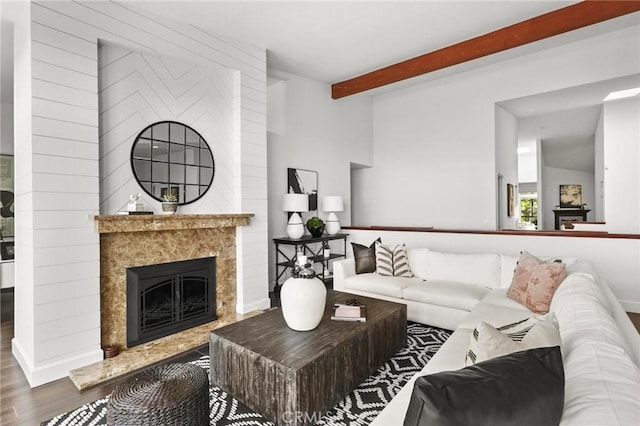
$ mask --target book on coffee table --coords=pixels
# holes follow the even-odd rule
[[[341,321],[347,321],[366,322],[366,306],[353,306],[342,304],[334,304],[334,312],[331,318],[332,320]]]

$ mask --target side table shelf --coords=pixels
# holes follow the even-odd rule
[[[326,283],[333,277],[326,274],[331,260],[346,258],[346,240],[349,234],[336,234],[334,235],[324,235],[320,237],[314,237],[306,235],[299,239],[293,239],[286,237],[273,239],[275,247],[275,258],[276,276],[275,285],[277,290],[281,285],[280,280],[290,268],[292,271],[295,265],[298,251],[301,251],[309,260],[322,265],[321,273],[318,277]],[[336,240],[342,240],[343,244],[342,253],[335,253],[331,252],[328,258],[323,257],[323,244]],[[281,246],[293,246],[294,251],[292,255],[286,253]]]

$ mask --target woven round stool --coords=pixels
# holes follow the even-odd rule
[[[168,364],[152,367],[132,377],[114,389],[108,401],[107,408],[107,424],[121,426],[144,425],[160,425],[201,426],[210,424],[209,415],[209,385],[208,376],[205,370],[195,365],[194,364]]]

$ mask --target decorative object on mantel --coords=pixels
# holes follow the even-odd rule
[[[163,201],[162,202],[162,208],[163,214],[169,214],[171,215],[176,213],[178,207],[178,203],[176,195],[172,192],[166,192],[162,197]]]
[[[341,228],[340,223],[335,213],[338,212],[342,212],[344,209],[344,205],[342,197],[333,195],[335,196],[327,196],[323,197],[322,202],[322,207],[323,211],[329,213],[326,222],[326,230],[328,235],[334,235],[340,232]]]
[[[316,238],[321,237],[324,232],[325,228],[325,224],[323,220],[316,216],[314,216],[307,220],[306,226],[311,235]]]
[[[153,214],[153,211],[145,210],[145,206],[143,202],[138,202],[141,196],[141,192],[137,194],[131,194],[127,203],[123,210],[116,212],[116,215],[146,215]]]
[[[145,207],[143,203],[139,203],[138,201],[141,196],[141,192],[137,194],[131,194],[129,198],[129,200],[127,204],[127,211],[130,212],[144,211]]]
[[[119,211],[115,214],[120,215],[152,215],[155,213],[152,211]]]
[[[297,256],[297,264],[292,277],[286,280],[282,287],[280,295],[282,313],[287,326],[292,329],[298,331],[308,331],[317,327],[321,321],[324,313],[325,308],[327,291],[323,282],[315,276],[315,272],[305,255]]]
[[[301,217],[299,213],[308,211],[308,194],[302,194],[288,193],[284,195],[283,204],[283,211],[291,213],[287,227],[287,235],[292,239],[300,239],[304,234],[304,229]]]
[[[583,205],[582,198],[581,185],[577,184],[560,184],[559,187],[560,204],[560,208],[579,208]]]

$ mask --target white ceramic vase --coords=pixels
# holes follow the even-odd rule
[[[314,277],[312,278],[290,278],[286,280],[281,289],[280,297],[283,316],[289,328],[298,331],[308,331],[317,327],[321,321],[325,310],[326,298],[327,291],[325,285],[320,279]]]

